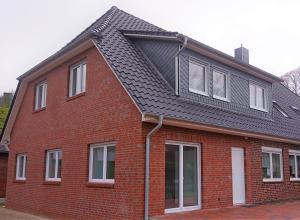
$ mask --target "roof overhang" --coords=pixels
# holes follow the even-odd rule
[[[246,131],[223,127],[206,124],[197,123],[183,120],[181,120],[169,117],[164,117],[163,124],[163,125],[167,125],[171,126],[191,129],[211,132],[232,135],[239,136],[247,138],[253,138],[265,140],[291,144],[300,145],[300,140],[291,139],[287,138],[269,135],[259,133],[251,132]],[[142,119],[143,122],[156,123],[158,123],[159,117],[159,116],[151,114],[143,114]]]
[[[88,34],[88,36],[79,41],[72,45],[66,46],[68,47],[62,51],[64,52],[59,52],[51,56],[47,59],[43,61],[24,74],[18,77],[19,83],[15,94],[14,99],[7,118],[3,129],[4,129],[1,137],[0,144],[8,145],[10,142],[10,134],[12,130],[15,121],[28,85],[28,83],[34,80],[64,63],[69,60],[73,57],[78,55],[90,48],[95,47],[92,36]]]

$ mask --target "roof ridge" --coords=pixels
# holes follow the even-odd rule
[[[93,28],[93,26],[97,24],[100,20],[106,18],[105,21],[106,21],[108,16],[114,12],[118,10],[120,10],[115,6],[113,6],[101,16],[97,19],[90,25],[81,32],[73,39],[59,50],[63,50],[62,49],[67,47],[77,40],[83,35],[88,32],[89,29]]]
[[[106,15],[106,19],[101,23],[99,27],[95,27],[95,29],[91,30],[94,34],[96,32],[98,33],[102,31],[108,26],[112,19],[112,18],[119,9],[115,6],[111,6],[113,7],[105,13]],[[102,15],[100,18],[90,26],[92,29],[93,25],[97,24],[97,21],[99,21],[101,17],[103,17]]]

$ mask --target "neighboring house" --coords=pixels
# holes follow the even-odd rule
[[[8,156],[8,150],[5,145],[0,145],[0,201],[1,203],[1,199],[5,198],[6,190],[7,174]]]
[[[176,32],[166,31],[116,8],[112,8],[62,49],[18,78],[19,82],[12,108],[5,126],[1,142],[9,144],[10,151],[7,192],[7,207],[28,212],[41,212],[51,215],[85,219],[136,219],[190,210],[207,209],[296,198],[300,197],[300,98],[281,85],[280,78],[248,64],[248,50],[242,47],[236,50],[236,58],[232,57]]]

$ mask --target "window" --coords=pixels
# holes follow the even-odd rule
[[[290,180],[300,180],[300,151],[290,150],[289,151],[289,164]]]
[[[189,63],[189,91],[200,94],[204,95],[208,95],[208,81],[207,66],[202,64],[201,63],[190,60]]]
[[[228,101],[229,88],[228,83],[229,85],[228,74],[224,73],[215,69],[213,71],[213,97],[219,99],[226,101]]]
[[[265,89],[260,86],[250,83],[249,87],[250,93],[250,107],[256,109],[260,110],[265,111],[267,110],[266,103],[266,94]]]
[[[276,148],[262,147],[262,166],[263,180],[264,182],[281,181],[283,180],[283,176],[282,157],[282,149],[278,148]]]
[[[38,110],[46,107],[46,103],[47,87],[47,82],[41,82],[43,83],[39,83],[36,87],[35,96],[35,110]]]
[[[19,180],[26,180],[26,168],[27,156],[24,154],[19,154],[17,155],[16,168],[16,179]]]
[[[69,97],[71,97],[79,94],[85,92],[86,86],[86,63],[82,63],[80,64],[75,66],[70,69],[70,73],[69,90]]]
[[[47,151],[46,162],[46,180],[49,181],[61,181],[61,168],[62,158],[62,154],[61,150],[49,150],[51,151]]]
[[[115,167],[115,146],[113,145],[107,144],[94,144],[90,146],[90,153],[89,174],[89,181],[92,182],[101,182],[114,183]]]

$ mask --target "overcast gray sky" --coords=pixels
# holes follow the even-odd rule
[[[300,16],[300,1],[294,0],[253,0],[249,1],[229,0],[224,1],[210,0],[187,0],[183,1],[171,0],[125,0],[119,1],[105,0],[0,0],[0,62],[1,66],[0,77],[0,92],[15,89],[17,83],[16,77],[22,74],[41,61],[57,51],[104,13],[114,5],[134,15],[170,31],[177,31],[233,56],[233,49],[242,44],[250,50],[250,63],[269,72],[279,76],[300,66],[300,30],[299,26]]]

